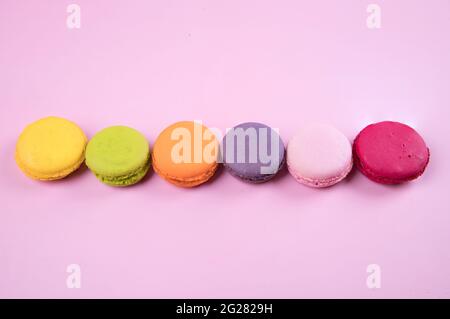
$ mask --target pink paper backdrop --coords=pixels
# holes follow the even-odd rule
[[[0,181],[0,297],[181,297],[271,297],[276,298],[337,297],[450,297],[450,198],[448,189],[450,154],[448,143],[450,110],[450,4],[449,0],[377,1],[382,10],[382,29],[373,31],[366,27],[368,1],[354,0],[336,1],[262,0],[146,1],[76,0],[81,7],[81,30],[68,30],[66,23],[68,1],[34,1],[0,0],[0,140],[1,150]],[[368,123],[391,118],[411,124],[421,133],[431,148],[432,158],[425,175],[416,182],[393,188],[372,183],[357,171],[334,188],[320,190],[305,188],[284,171],[275,181],[261,185],[247,185],[222,172],[210,183],[196,189],[178,189],[152,174],[137,186],[119,190],[102,184],[85,168],[63,181],[44,183],[30,180],[20,172],[13,161],[16,138],[27,123],[48,115],[64,116],[76,122],[91,136],[102,128],[115,124],[129,125],[143,132],[152,144],[160,131],[173,122],[186,119],[198,120],[223,130],[243,121],[261,121],[279,129],[285,142],[304,122],[317,121],[335,124],[351,139]],[[381,266],[381,289],[368,289],[366,285],[366,265],[374,263]],[[81,265],[81,289],[66,288],[66,266],[73,263]]]

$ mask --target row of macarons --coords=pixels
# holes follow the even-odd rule
[[[250,183],[261,183],[271,180],[287,164],[288,171],[300,183],[313,187],[329,187],[343,180],[349,173],[354,165],[366,176],[376,182],[386,184],[397,184],[413,180],[422,175],[429,162],[430,152],[425,142],[418,132],[406,124],[390,121],[379,122],[364,127],[352,142],[341,132],[333,126],[321,124],[313,124],[302,127],[289,141],[286,148],[277,131],[262,123],[250,122],[240,124],[227,131],[221,142],[210,129],[198,122],[188,121],[178,122],[169,126],[160,133],[152,148],[143,134],[128,126],[110,126],[96,133],[89,141],[81,128],[73,122],[63,118],[51,116],[40,119],[30,124],[22,131],[16,145],[15,159],[18,166],[27,176],[37,180],[50,181],[64,178],[79,168],[84,162],[100,181],[111,186],[128,186],[138,183],[147,173],[151,167],[161,177],[172,184],[183,187],[193,187],[205,183],[214,175],[221,162],[233,176]]]

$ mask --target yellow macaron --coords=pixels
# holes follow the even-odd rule
[[[84,161],[87,138],[84,132],[74,123],[63,118],[50,116],[39,120],[28,125],[21,134],[17,142],[16,147],[15,159],[18,166],[27,176],[37,180],[53,180],[60,179],[65,177],[77,169]]]

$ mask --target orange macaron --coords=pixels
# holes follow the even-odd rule
[[[218,168],[218,162],[219,144],[217,139],[213,132],[199,122],[187,121],[182,121],[171,125],[161,132],[155,142],[152,153],[152,160],[154,171],[165,180],[175,185],[182,187],[193,187],[204,183],[212,177]]]

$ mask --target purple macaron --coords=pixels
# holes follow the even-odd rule
[[[221,154],[224,165],[232,175],[247,182],[256,183],[266,182],[275,176],[280,170],[284,164],[285,160],[285,147],[279,135],[275,130],[264,124],[252,122],[246,122],[238,125],[229,130],[222,140],[222,150]]]

